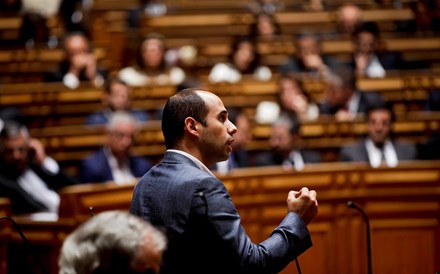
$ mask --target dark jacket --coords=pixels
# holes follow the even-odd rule
[[[46,211],[49,209],[44,205],[36,200],[23,189],[19,185],[17,181],[20,175],[16,174],[11,174],[9,170],[5,170],[3,163],[0,162],[0,196],[3,197],[9,198],[11,202],[11,210],[12,214],[24,214],[33,213],[41,211]],[[72,177],[68,176],[62,172],[55,174],[53,174],[40,167],[35,165],[31,165],[30,168],[45,182],[49,189],[57,191],[66,186],[77,184],[77,183]]]
[[[110,166],[104,148],[101,149],[82,161],[78,175],[79,179],[83,183],[98,183],[103,182],[110,181],[114,180]],[[129,166],[132,173],[134,177],[141,177],[151,168],[152,164],[146,159],[142,157],[134,156],[129,156]]]
[[[240,217],[224,184],[209,173],[200,169],[192,160],[185,156],[174,152],[166,152],[162,161],[148,172],[138,183],[135,188],[130,208],[130,212],[150,221],[153,225],[164,228],[167,232],[169,244],[163,258],[161,274],[176,273],[209,274],[260,273],[277,273],[296,257],[305,251],[312,245],[309,233],[306,226],[298,215],[294,213],[288,213],[269,238],[260,244],[253,244],[241,225]]]

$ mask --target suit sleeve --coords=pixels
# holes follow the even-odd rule
[[[305,224],[297,214],[293,213],[288,213],[282,222],[272,233],[269,238],[258,244],[254,244],[248,236],[241,224],[240,217],[224,185],[218,180],[213,178],[207,182],[202,181],[202,185],[206,186],[203,191],[206,198],[203,205],[202,199],[193,198],[193,202],[198,208],[202,208],[198,214],[207,214],[209,221],[210,230],[215,231],[213,237],[218,237],[221,241],[225,250],[232,253],[234,257],[238,260],[243,273],[275,273],[281,270],[296,257],[312,246],[310,235]]]

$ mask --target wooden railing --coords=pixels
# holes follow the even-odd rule
[[[7,265],[8,245],[11,233],[12,224],[8,222],[10,221],[4,220],[0,220],[0,274],[7,274]],[[9,217],[11,216],[10,209],[10,200],[7,198],[0,198],[0,217]]]
[[[364,209],[369,216],[371,227],[372,259],[375,273],[390,273],[396,270],[400,273],[434,273],[440,269],[439,229],[440,223],[440,161],[415,161],[402,163],[395,168],[371,168],[367,165],[348,163],[310,164],[301,172],[274,167],[238,169],[226,175],[218,175],[229,191],[232,199],[242,218],[242,224],[253,241],[257,243],[265,239],[286,214],[286,201],[288,190],[299,190],[303,185],[318,192],[319,211],[315,220],[308,226],[311,233],[314,246],[299,258],[302,271],[309,273],[367,273],[365,227],[363,220],[359,213],[347,207],[347,201],[351,200]],[[117,186],[108,183],[67,187],[61,191],[61,206],[58,221],[33,221],[25,217],[17,218],[32,244],[40,247],[47,253],[49,274],[56,274],[58,250],[66,236],[75,227],[90,217],[92,207],[94,215],[106,210],[117,209],[128,210],[134,185]],[[282,273],[294,273],[295,265],[291,264]],[[12,241],[19,242],[17,237],[12,237]]]
[[[0,79],[4,83],[23,83],[42,82],[44,79],[44,74],[58,68],[59,63],[64,59],[65,54],[63,49],[59,47],[52,49],[45,47],[30,49],[0,49]],[[100,67],[105,68],[109,68],[111,65],[105,47],[96,47],[93,52],[97,60]]]
[[[42,141],[48,154],[60,163],[60,165],[76,174],[79,161],[100,148],[105,141],[106,137],[104,127],[77,125],[75,126],[67,126],[45,127],[31,129],[31,135]],[[318,151],[322,154],[324,161],[337,161],[339,156],[339,150],[345,144],[354,142],[365,135],[367,130],[365,122],[361,117],[353,122],[338,122],[332,117],[322,117],[315,122],[304,122],[301,128],[302,142],[304,147]],[[414,112],[407,116],[399,116],[393,127],[393,132],[397,139],[403,139],[418,144],[426,142],[430,135],[440,129],[440,114],[435,112],[424,112],[418,113]],[[140,125],[132,152],[136,155],[140,155],[148,157],[155,161],[161,158],[165,150],[164,140],[161,129],[160,121],[150,121]],[[266,124],[253,124],[251,129],[253,137],[247,148],[252,155],[265,150],[269,150],[270,146],[268,141],[271,133],[271,126]]]
[[[26,84],[5,84],[1,86],[0,103],[1,107],[14,107],[20,110],[21,114],[27,118],[30,127],[75,125],[83,124],[85,116],[102,108],[102,96],[104,90],[84,85],[74,90],[68,89],[60,83],[30,83]],[[378,92],[388,101],[392,102],[397,113],[405,113],[409,111],[422,111],[429,94],[432,90],[440,88],[440,74],[436,72],[415,71],[415,72],[400,73],[382,78],[376,78],[372,79],[364,78],[358,80],[358,87],[365,92]],[[244,78],[241,82],[233,84],[223,83],[213,84],[203,78],[203,87],[219,95],[227,107],[245,107],[253,114],[257,105],[262,101],[276,101],[279,88],[276,75],[274,75],[273,80],[262,82]],[[177,92],[177,86],[147,86],[133,89],[133,107],[151,112],[153,118],[163,106],[167,98]],[[316,102],[321,102],[325,86],[323,80],[312,78],[304,78],[304,88]]]

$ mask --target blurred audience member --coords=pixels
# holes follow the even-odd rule
[[[359,114],[364,114],[370,106],[383,102],[383,97],[374,92],[363,92],[356,89],[356,79],[351,71],[341,69],[329,74],[324,78],[325,84],[324,99],[320,102],[319,107],[320,115],[335,115],[335,118],[340,121],[345,121],[352,120]]]
[[[141,27],[141,19],[145,18],[165,15],[167,11],[167,7],[163,0],[138,0],[139,4],[132,9],[128,11],[128,16],[127,18],[128,22],[128,26],[135,29]]]
[[[396,52],[387,51],[383,48],[379,29],[376,23],[372,22],[365,22],[361,24],[358,24],[353,32],[352,40],[354,52],[353,58],[350,65],[355,71],[357,75],[361,77],[382,78],[386,76],[386,72],[390,70],[407,69],[400,54]]]
[[[309,11],[322,11],[326,9],[326,4],[325,0],[306,0],[308,1],[304,1],[303,8],[304,10]]]
[[[58,213],[58,209],[60,200],[57,190],[69,185],[76,184],[74,180],[63,173],[55,160],[46,155],[45,149],[40,141],[31,137],[26,127],[14,122],[10,121],[6,122],[0,134],[0,196],[11,199],[11,210],[13,214],[18,214],[44,212]]]
[[[251,37],[237,37],[233,43],[228,63],[217,63],[211,70],[209,76],[209,80],[213,83],[223,82],[236,83],[240,81],[245,76],[250,76],[254,79],[260,81],[266,81],[271,79],[272,75],[271,70],[266,66],[261,63],[259,54],[255,44]]]
[[[110,78],[107,82],[105,87],[105,91],[102,98],[104,109],[96,112],[87,116],[85,120],[85,124],[90,125],[106,124],[108,121],[110,116],[117,111],[126,111],[132,114],[137,120],[137,121],[142,122],[150,120],[149,114],[146,112],[141,110],[133,109],[131,105],[132,101],[131,87],[122,81],[116,78]]]
[[[261,13],[274,14],[277,12],[282,11],[286,8],[285,7],[284,1],[278,0],[252,0],[251,2],[250,0],[248,6],[251,12],[255,14]]]
[[[151,33],[144,38],[139,45],[136,54],[136,65],[123,68],[119,71],[118,76],[124,82],[131,86],[163,85],[180,85],[185,80],[186,76],[184,70],[174,65],[167,63],[165,56],[166,50],[165,37],[156,33]]]
[[[39,1],[33,0],[21,0],[22,5],[22,9],[21,11],[25,14],[32,13],[40,15],[44,17],[45,18],[47,18],[58,15],[57,14],[60,6],[61,0],[37,0]]]
[[[357,25],[361,23],[363,21],[361,8],[355,4],[351,2],[347,2],[347,3],[342,4],[338,9],[337,15],[338,27],[337,29],[339,33],[348,35],[348,37],[351,37]]]
[[[167,239],[165,234],[147,222],[127,212],[114,210],[100,213],[79,226],[67,237],[62,246],[58,263],[59,265],[59,274],[77,274],[132,273],[144,273],[159,274],[163,253],[167,245]]]
[[[254,16],[254,22],[250,26],[250,36],[259,41],[276,41],[280,37],[281,33],[281,28],[274,15],[265,13],[259,13]]]
[[[228,108],[228,118],[237,128],[237,133],[234,134],[234,141],[232,144],[232,151],[229,156],[228,160],[216,163],[216,165],[210,169],[220,172],[219,173],[225,174],[229,171],[235,168],[247,167],[250,165],[249,161],[249,157],[247,149],[247,144],[251,141],[252,137],[251,127],[251,123],[250,119],[244,109],[240,108]]]
[[[317,119],[319,115],[319,108],[309,95],[305,90],[300,79],[299,79],[293,74],[287,74],[281,76],[278,82],[279,86],[278,98],[278,102],[261,101],[257,106],[256,117],[256,121],[260,123],[274,123],[279,116],[287,114],[291,115],[302,121],[312,121]]]
[[[255,166],[263,166],[280,165],[287,169],[294,169],[298,171],[302,170],[307,163],[317,163],[321,162],[321,157],[318,152],[302,148],[302,140],[300,130],[300,122],[295,118],[283,116],[273,124],[270,139],[271,152],[263,152],[256,157],[255,162]]]
[[[94,0],[62,0],[59,9],[59,15],[64,27],[67,32],[80,32],[84,33],[88,36],[92,35],[91,34],[91,27],[92,11]],[[35,1],[31,0],[29,1]]]
[[[417,156],[416,146],[411,143],[400,142],[395,140],[392,135],[392,128],[395,118],[390,104],[385,103],[380,105],[372,106],[367,113],[367,137],[363,140],[351,145],[347,145],[341,149],[340,158],[341,161],[361,162],[367,162],[373,167],[378,167],[383,164],[389,167],[394,167],[398,165],[399,161],[408,160],[415,160]]]
[[[35,47],[35,45],[47,43],[49,39],[49,29],[47,26],[47,19],[43,16],[37,13],[26,13],[22,15],[22,23],[20,29],[20,44],[25,46],[27,49],[31,49]],[[57,46],[57,43],[52,46]]]
[[[301,33],[296,38],[295,42],[296,52],[296,56],[290,56],[285,63],[281,64],[279,68],[279,74],[297,73],[317,75],[323,75],[329,71],[341,65],[341,62],[336,58],[321,53],[321,42],[317,35],[310,33]]]
[[[140,177],[150,169],[152,165],[148,160],[142,157],[132,155],[131,148],[133,147],[137,130],[137,121],[131,114],[122,111],[118,111],[111,116],[107,126],[107,138],[105,143],[101,149],[82,161],[79,171],[79,180],[84,183],[99,183],[111,181],[117,184],[130,184],[135,182],[136,178]]]
[[[57,70],[50,72],[46,74],[46,81],[51,82],[63,82],[63,84],[69,88],[74,89],[78,87],[83,82],[87,82],[96,87],[103,87],[106,74],[105,70],[98,67],[97,59],[96,58],[92,51],[92,47],[88,38],[83,33],[77,32],[69,33],[65,36],[63,45],[65,53],[65,59],[62,61]]]

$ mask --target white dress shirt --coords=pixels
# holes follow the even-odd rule
[[[48,187],[44,181],[32,170],[28,167],[18,179],[17,181],[20,187],[25,191],[32,197],[39,202],[43,204],[47,207],[49,212],[57,213],[58,211],[60,200],[58,193]],[[49,157],[46,157],[42,165],[44,169],[51,173],[55,174],[59,172],[59,167],[55,160]]]
[[[384,146],[382,150],[376,146],[374,144],[370,139],[367,139],[365,143],[370,165],[375,168],[380,166],[382,162],[382,159],[384,159],[385,163],[388,167],[393,167],[397,166],[398,162],[397,154],[393,145],[391,141],[390,140],[386,140]]]

